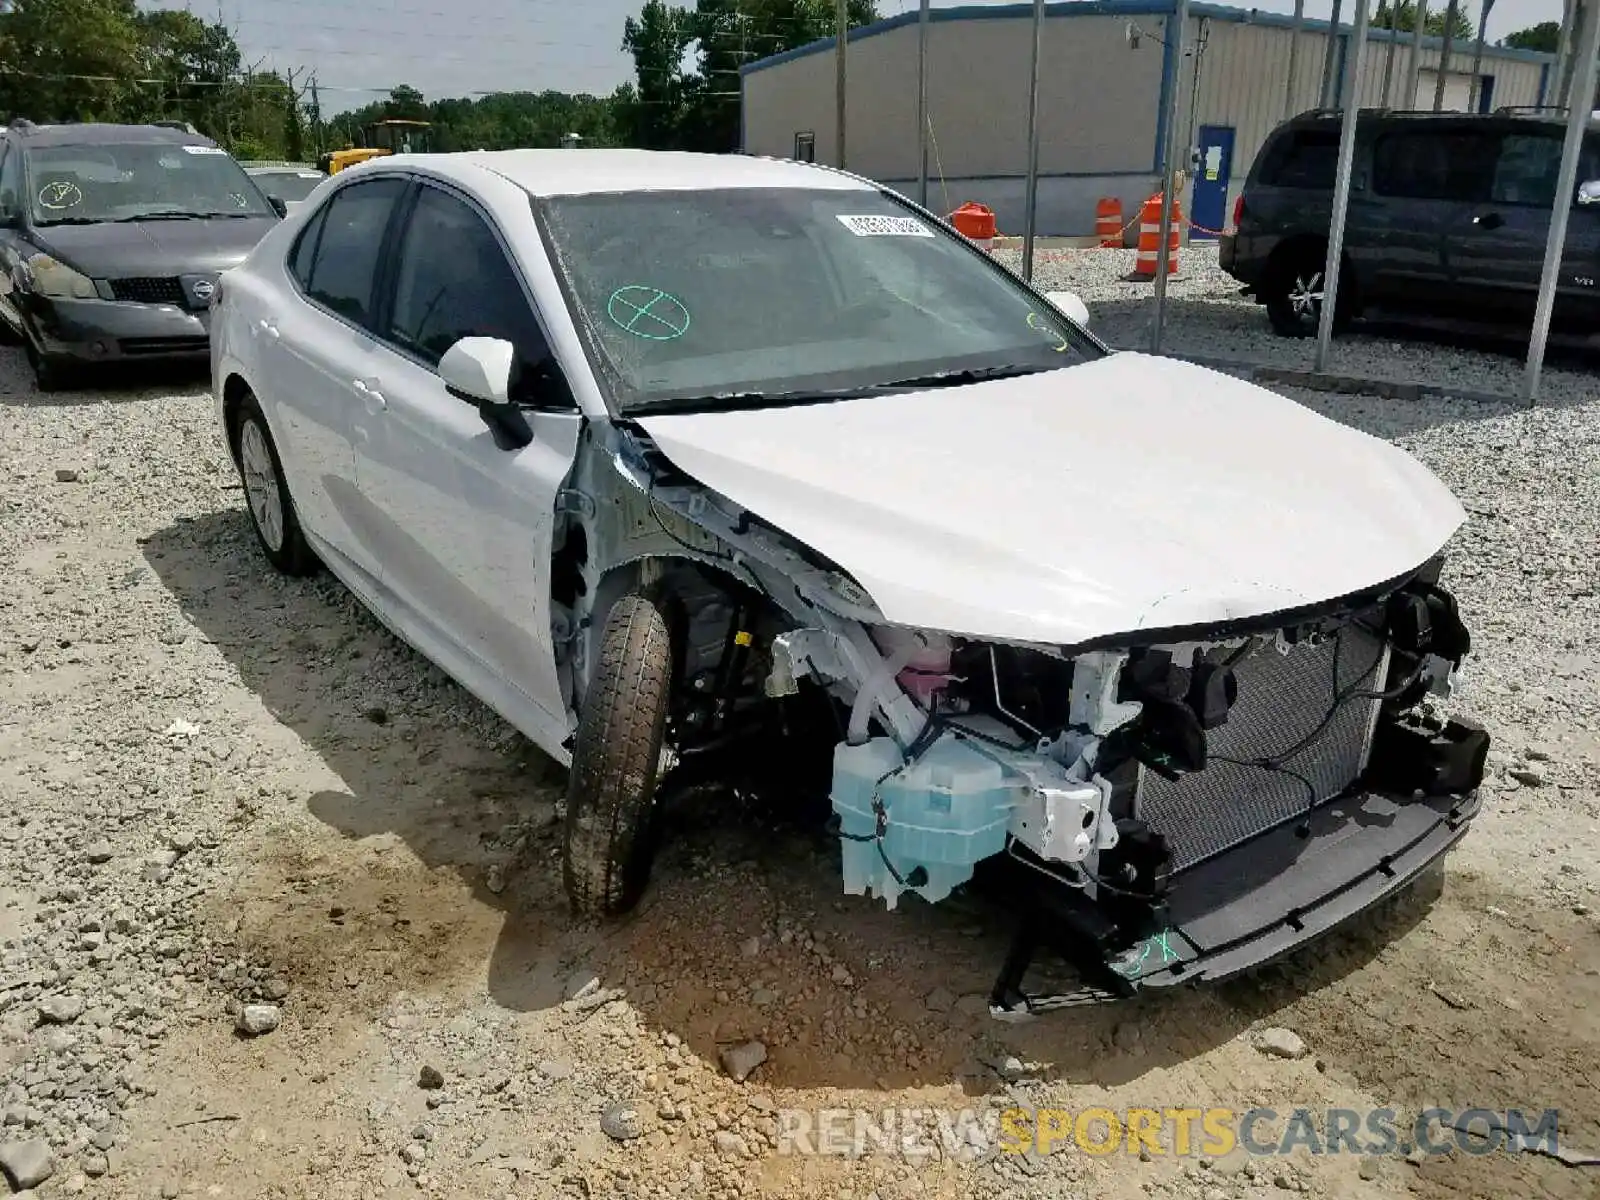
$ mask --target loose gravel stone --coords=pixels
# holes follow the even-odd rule
[[[1298,1059],[1304,1057],[1309,1051],[1304,1041],[1293,1031],[1278,1026],[1260,1030],[1254,1037],[1254,1043],[1261,1052],[1270,1056],[1285,1059]]]
[[[251,1004],[241,1007],[237,1020],[237,1027],[240,1032],[249,1036],[259,1036],[277,1030],[281,1021],[281,1011],[277,1006],[268,1004]]]
[[[621,1141],[631,1140],[642,1136],[645,1131],[643,1112],[641,1107],[630,1102],[615,1103],[605,1109],[600,1118],[600,1128],[606,1135],[614,1140]]]
[[[722,1067],[729,1077],[738,1082],[744,1082],[767,1058],[767,1047],[760,1041],[752,1040],[722,1050],[719,1057]]]
[[[53,1176],[55,1165],[48,1143],[41,1139],[0,1143],[0,1170],[8,1180],[13,1190],[20,1191],[37,1187]]]

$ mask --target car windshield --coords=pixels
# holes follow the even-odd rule
[[[274,215],[262,194],[233,158],[218,147],[164,143],[114,143],[99,146],[30,147],[26,155],[29,201],[34,222],[39,225],[189,217],[249,217]]]
[[[271,170],[251,173],[262,190],[270,196],[274,195],[288,202],[298,202],[304,200],[327,176],[319,172],[307,170]]]
[[[620,412],[751,407],[856,394],[894,387],[934,386],[1073,366],[1102,353],[1093,341],[1004,270],[942,227],[929,223],[886,194],[869,190],[740,188],[594,194],[543,199],[538,212],[596,371]]]

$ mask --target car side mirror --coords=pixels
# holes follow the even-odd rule
[[[524,412],[510,399],[517,353],[512,343],[498,338],[471,336],[458,340],[441,358],[438,371],[449,395],[475,406],[498,446],[504,450],[520,449],[533,441],[533,433]]]
[[[1600,179],[1582,182],[1578,188],[1575,200],[1576,205],[1580,207],[1600,207]]]
[[[1052,291],[1045,293],[1045,299],[1059,312],[1073,322],[1081,327],[1087,328],[1090,321],[1090,314],[1086,304],[1076,293],[1064,291]]]
[[[281,218],[287,216],[288,210],[286,201],[282,197],[275,195],[269,195],[267,199],[270,206],[277,215]]]

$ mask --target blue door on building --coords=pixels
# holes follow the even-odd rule
[[[1235,131],[1232,127],[1201,125],[1198,137],[1198,161],[1195,167],[1191,205],[1191,241],[1214,240],[1223,229],[1228,218],[1227,201],[1233,154]]]

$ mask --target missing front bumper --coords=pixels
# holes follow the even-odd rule
[[[1405,798],[1358,789],[1317,808],[1306,823],[1284,823],[1173,878],[1165,922],[1128,948],[1107,954],[1103,947],[1112,930],[1096,904],[1077,892],[1057,887],[1038,892],[990,999],[994,1016],[1012,1019],[1050,1009],[1128,997],[1145,988],[1220,980],[1277,959],[1345,923],[1410,884],[1463,837],[1481,804],[1477,790],[1458,795]],[[1084,982],[1081,990],[1053,996],[1029,995],[1022,981],[1037,949],[1049,946],[1077,968]]]

